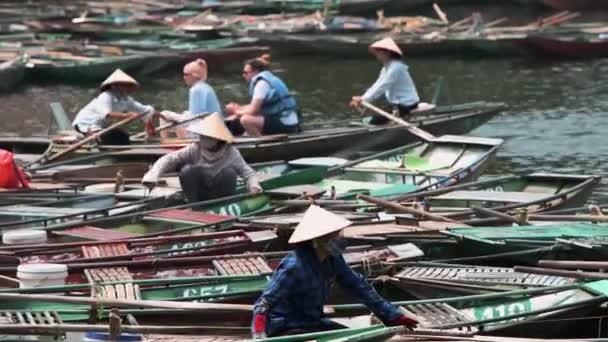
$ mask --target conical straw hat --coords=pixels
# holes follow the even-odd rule
[[[230,143],[234,142],[234,137],[231,133],[226,126],[222,117],[219,113],[214,113],[201,120],[196,122],[190,125],[187,129],[188,131],[196,134],[214,138],[220,140]]]
[[[342,217],[332,213],[315,205],[311,205],[305,213],[302,219],[291,236],[288,242],[291,244],[307,241],[332,233],[339,231],[351,225],[350,221]]]
[[[397,53],[401,56],[403,56],[403,52],[402,51],[395,42],[392,38],[384,38],[384,39],[377,41],[374,43],[370,45],[370,49],[382,49]]]
[[[110,85],[119,83],[122,84],[130,84],[135,86],[139,86],[139,83],[133,78],[124,72],[120,69],[116,69],[101,85],[99,89],[104,90]]]

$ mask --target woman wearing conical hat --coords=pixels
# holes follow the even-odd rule
[[[238,175],[246,181],[249,192],[258,192],[262,190],[254,171],[244,160],[238,150],[232,144],[234,138],[225,125],[222,116],[218,113],[214,113],[203,119],[188,126],[187,130],[199,136],[199,141],[177,151],[167,154],[156,161],[153,166],[143,177],[142,183],[150,189],[154,187],[162,175],[168,172],[177,171],[180,166],[179,177],[183,193],[189,202],[197,202],[231,195],[235,193]]]
[[[152,123],[153,118],[158,115],[152,106],[142,104],[133,99],[130,95],[139,87],[139,83],[121,70],[117,69],[100,86],[98,96],[81,109],[71,124],[77,132],[87,135],[103,129],[107,124],[109,119],[116,119],[121,120],[126,118],[146,114],[142,118],[146,123],[146,131],[150,134],[154,134],[154,129]],[[100,136],[101,144],[114,145],[128,145],[130,142],[128,133],[122,129],[116,128]]]
[[[185,65],[183,69],[183,79],[185,84],[189,87],[188,106],[188,111],[182,115],[169,112],[161,112],[161,125],[166,121],[180,121],[191,117],[200,115],[204,113],[222,113],[222,107],[218,98],[213,88],[207,83],[208,73],[208,69],[206,61],[202,59],[197,59]],[[192,133],[188,133],[186,129],[178,128],[176,132],[179,138],[195,138]],[[160,133],[163,138],[167,138],[169,133],[166,129]]]
[[[352,222],[314,205],[308,209],[289,240],[289,244],[295,244],[295,249],[284,258],[273,275],[270,283],[255,304],[251,328],[254,339],[283,335],[293,332],[313,332],[345,328],[323,316],[323,308],[328,299],[331,285],[335,281],[353,297],[363,304],[387,325],[403,325],[411,329],[417,326],[418,321],[405,315],[403,310],[386,301],[373,289],[362,275],[351,270],[342,255],[343,245],[340,232]]]
[[[371,87],[361,96],[353,96],[350,103],[350,107],[356,107],[360,105],[362,101],[372,102],[384,95],[391,111],[397,112],[401,115],[406,115],[417,108],[420,100],[414,83],[408,71],[409,67],[402,61],[403,53],[392,38],[385,38],[370,45],[370,51],[383,65],[379,77]],[[372,119],[370,123],[375,124],[384,124],[388,122],[388,119],[375,115]]]

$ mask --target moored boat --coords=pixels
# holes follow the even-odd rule
[[[0,79],[2,80],[0,83],[0,92],[4,92],[13,91],[23,80],[25,76],[25,63],[23,57],[17,57],[17,58],[1,63],[0,64]]]
[[[246,137],[237,138],[235,145],[247,161],[252,163],[274,160],[289,160],[312,156],[325,156],[341,152],[345,155],[361,150],[385,150],[398,147],[418,140],[418,138],[410,134],[400,126],[390,124],[377,126],[358,123],[353,126],[334,129],[310,129],[298,134],[265,136],[260,138]],[[411,122],[437,136],[448,134],[464,134],[485,123],[507,107],[503,103],[475,102],[467,104],[439,107],[432,113],[413,116]],[[103,145],[75,152],[74,156],[90,155],[106,151],[105,155],[115,158],[114,162],[125,161],[143,161],[150,162],[169,152],[187,145],[191,141],[168,140],[155,143],[138,142],[126,147],[122,146]],[[44,154],[52,140],[42,138],[1,137],[0,148],[26,154]],[[49,152],[58,152],[68,143],[74,142],[73,138],[58,140]]]
[[[531,53],[542,56],[548,56],[562,58],[585,58],[604,57],[608,56],[608,32],[601,34],[563,35],[565,36],[555,35],[530,35],[519,44]]]
[[[470,218],[464,223],[475,224],[483,224],[483,218],[478,221],[471,220],[475,215],[474,208],[487,208],[497,211],[512,212],[518,209],[525,209],[527,213],[532,213],[569,208],[575,208],[584,205],[602,177],[590,175],[577,175],[546,173],[533,173],[526,175],[501,177],[493,180],[481,181],[478,186],[473,183],[470,187],[466,187],[452,191],[446,190],[442,193],[435,192],[424,197],[431,211],[440,212],[449,217],[462,219]]]
[[[605,1],[589,0],[541,0],[543,3],[556,9],[565,10],[581,10],[608,9],[608,5]]]

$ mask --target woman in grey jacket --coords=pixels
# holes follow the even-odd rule
[[[258,192],[262,191],[254,170],[245,162],[240,153],[232,144],[234,138],[223,122],[222,115],[215,113],[197,123],[191,125],[186,130],[199,136],[199,141],[184,148],[161,157],[143,177],[142,183],[150,189],[155,187],[159,179],[163,174],[180,169],[179,177],[183,193],[189,202],[197,202],[231,195],[235,193],[237,182],[237,176],[241,176],[246,182],[249,192]]]

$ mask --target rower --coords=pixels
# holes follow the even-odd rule
[[[248,61],[244,64],[243,76],[249,86],[249,93],[252,98],[250,103],[246,105],[240,105],[233,102],[226,105],[226,111],[228,115],[227,123],[232,132],[238,135],[244,132],[251,136],[287,133],[296,133],[300,131],[300,126],[296,101],[289,93],[287,86],[283,81],[268,70],[270,55],[265,55]]]
[[[183,166],[179,174],[179,178],[183,193],[189,202],[197,202],[231,195],[235,193],[237,185],[237,176],[241,176],[246,182],[249,192],[258,192],[262,191],[254,170],[246,163],[237,149],[230,144],[235,140],[225,125],[221,114],[214,113],[199,121],[190,125],[186,130],[199,136],[199,141],[177,151],[169,153],[157,160],[149,171],[143,176],[142,183],[151,191],[156,185],[160,177],[167,172],[177,171],[178,167]]]
[[[317,206],[311,205],[289,239],[289,244],[295,244],[295,249],[284,258],[273,275],[270,284],[255,303],[252,324],[252,334],[254,339],[294,333],[302,333],[345,328],[323,316],[323,308],[328,298],[331,284],[334,280],[351,295],[364,304],[387,325],[403,325],[411,329],[415,328],[418,324],[416,320],[405,315],[404,311],[385,300],[373,289],[362,275],[351,270],[341,254],[345,246],[341,237],[341,231],[352,223],[351,222]]]
[[[350,102],[351,107],[359,107],[363,101],[368,102],[372,102],[384,94],[392,112],[400,114],[401,116],[409,114],[418,108],[420,100],[414,83],[408,71],[409,67],[402,61],[403,53],[393,39],[389,38],[385,38],[370,45],[369,50],[383,65],[379,77],[371,87],[361,96],[353,96]],[[376,125],[384,124],[388,123],[388,119],[382,116],[374,115],[369,123]]]
[[[87,104],[76,116],[72,124],[75,130],[80,133],[85,135],[89,135],[101,130],[107,125],[107,119],[118,119],[120,120],[144,114],[143,120],[145,121],[146,132],[150,135],[154,135],[154,128],[152,120],[159,115],[152,106],[142,104],[133,99],[130,95],[139,87],[139,83],[133,78],[118,68],[101,84],[97,97]],[[99,136],[100,143],[108,145],[126,145],[130,144],[129,134],[125,131],[119,128],[115,128]]]

